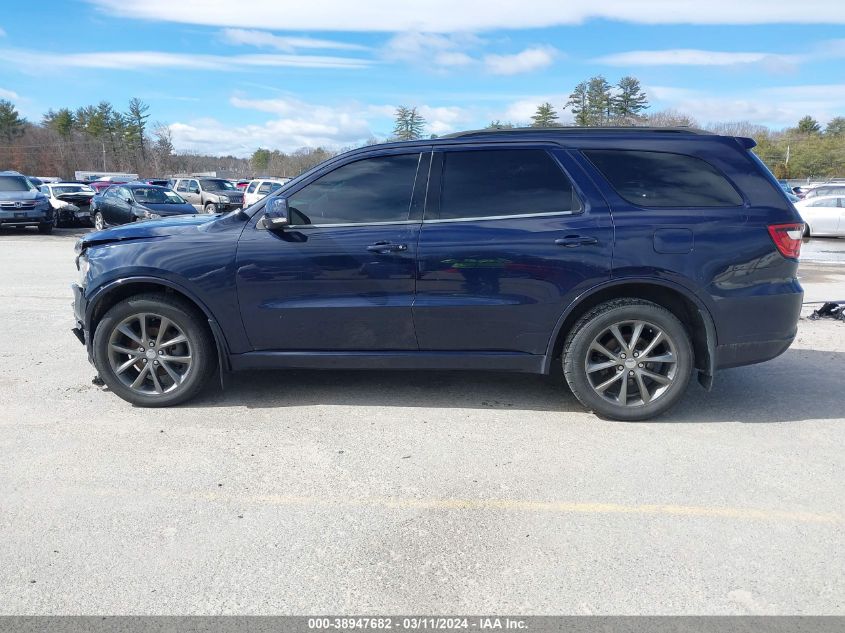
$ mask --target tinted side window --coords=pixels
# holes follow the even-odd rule
[[[449,219],[548,213],[577,210],[580,206],[569,180],[551,156],[543,150],[466,150],[468,151],[445,152],[441,194],[440,219]]]
[[[705,161],[691,156],[665,152],[620,150],[584,150],[584,154],[601,172],[620,196],[633,204],[646,207],[727,207],[742,206],[743,199],[732,185],[711,165]]]
[[[246,190],[246,193],[252,193],[255,189],[258,184],[258,182],[256,181],[252,181],[248,186]]]
[[[361,160],[341,166],[301,189],[289,198],[292,224],[335,224],[403,221],[408,219],[414,181],[419,160],[419,153],[402,155],[386,156]]]

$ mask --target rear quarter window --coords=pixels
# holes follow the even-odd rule
[[[584,150],[583,154],[600,171],[620,197],[633,204],[645,207],[736,207],[743,205],[743,198],[731,183],[713,166],[704,160],[688,155],[665,152],[630,150]]]

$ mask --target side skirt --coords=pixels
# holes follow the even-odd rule
[[[267,369],[347,369],[446,370],[479,370],[527,373],[543,373],[544,356],[512,352],[449,352],[429,351],[401,352],[397,351],[369,352],[350,351],[346,352],[304,351],[264,351],[229,355],[232,370]]]

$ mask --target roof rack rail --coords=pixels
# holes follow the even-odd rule
[[[555,133],[570,134],[586,134],[591,135],[641,133],[645,132],[652,133],[683,134],[710,135],[714,133],[696,128],[683,126],[673,127],[620,126],[593,127],[576,126],[550,127],[497,128],[491,128],[463,131],[441,136],[438,138],[460,138],[472,136],[480,136],[490,134],[500,135],[509,134],[524,134],[528,133],[541,134]]]

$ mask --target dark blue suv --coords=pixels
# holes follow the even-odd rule
[[[468,132],[441,139],[370,146],[337,156],[283,186],[277,193],[242,211],[136,223],[87,235],[77,245],[80,282],[74,286],[77,333],[104,382],[119,396],[142,407],[181,403],[199,392],[216,371],[286,368],[498,370],[546,374],[559,362],[569,387],[584,406],[604,416],[626,420],[646,419],[665,411],[683,395],[694,369],[708,390],[715,370],[766,361],[784,352],[794,339],[803,293],[796,277],[803,222],[773,177],[751,151],[753,140],[680,129],[558,129]]]

